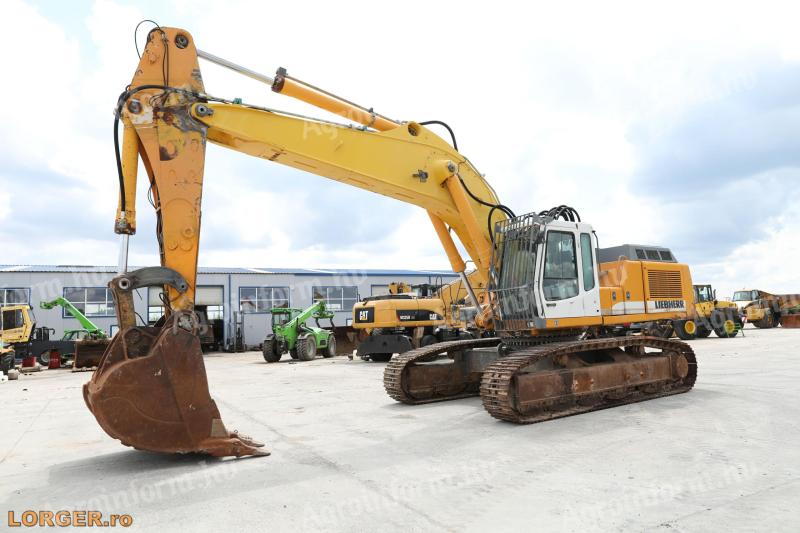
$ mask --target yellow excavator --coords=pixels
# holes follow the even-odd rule
[[[377,362],[388,362],[395,353],[403,353],[412,349],[444,341],[474,338],[469,318],[474,307],[465,305],[464,300],[469,296],[460,278],[450,284],[434,286],[430,284],[412,285],[402,282],[389,283],[387,294],[366,297],[354,305],[352,327],[361,333],[356,355],[362,359]]]
[[[693,284],[686,264],[623,260],[598,265],[594,229],[568,206],[517,216],[503,204],[475,166],[451,144],[426,127],[443,123],[393,120],[289,75],[283,68],[272,78],[197,49],[190,33],[178,28],[157,27],[152,30],[132,80],[117,101],[114,124],[120,196],[114,231],[121,235],[120,272],[110,283],[120,328],[83,393],[87,405],[107,434],[129,446],[160,452],[199,452],[219,456],[265,455],[261,443],[226,428],[209,392],[193,305],[196,285],[205,155],[207,141],[425,208],[453,269],[460,276],[476,310],[475,325],[496,330],[497,337],[449,341],[411,350],[388,362],[383,383],[390,396],[404,403],[425,403],[479,394],[492,417],[527,423],[689,391],[696,379],[696,359],[689,346],[679,341],[646,336],[608,335],[619,324],[685,320]],[[359,126],[343,125],[207,94],[197,59],[201,58],[271,85],[272,90],[342,116]],[[162,265],[127,272],[128,239],[136,230],[135,192],[139,157],[148,173]],[[164,286],[169,306],[164,321],[157,327],[136,326],[132,292],[143,286]],[[475,266],[475,279],[488,288],[489,298],[479,303],[465,272],[465,263],[451,235],[456,234]],[[123,126],[121,147],[118,131]]]

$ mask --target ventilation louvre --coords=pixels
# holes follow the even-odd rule
[[[682,299],[683,294],[682,292],[681,273],[676,271],[648,270],[648,282],[650,298],[663,299]]]

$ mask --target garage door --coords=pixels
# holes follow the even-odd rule
[[[195,300],[195,305],[219,306],[224,305],[224,301],[223,286],[198,286],[196,291]]]

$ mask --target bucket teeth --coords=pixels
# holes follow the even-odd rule
[[[268,456],[272,453],[262,448],[263,444],[237,436],[233,432],[230,438],[213,438],[205,441],[199,445],[199,451],[215,457],[225,457],[232,456],[236,457],[251,456]]]

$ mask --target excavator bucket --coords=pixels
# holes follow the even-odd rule
[[[137,449],[171,453],[202,453],[218,456],[269,455],[259,448],[263,445],[225,428],[216,405],[209,393],[199,337],[178,324],[180,313],[171,316],[163,327],[132,327],[118,333],[108,347],[90,381],[84,385],[84,398],[88,407],[107,434],[127,445]]]
[[[349,326],[333,326],[332,331],[336,340],[337,353],[343,355],[351,356],[361,340],[360,333],[364,330],[357,330]]]
[[[76,342],[75,349],[73,356],[72,372],[99,367],[101,358],[110,343],[110,339],[86,339]]]
[[[136,326],[132,292],[144,286],[169,285],[181,292],[186,291],[187,283],[178,273],[168,268],[150,267],[117,276],[109,284],[115,299],[117,316],[121,329],[112,339],[89,382],[84,385],[83,394],[87,406],[107,434],[136,449],[168,453],[201,453],[217,456],[269,455],[261,444],[248,437],[227,430],[221,419],[219,411],[210,395],[198,332],[199,320],[194,312],[177,310],[172,312],[160,326]]]

